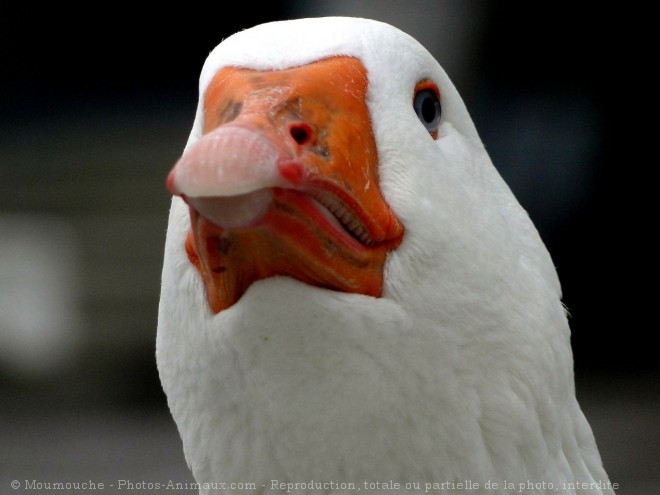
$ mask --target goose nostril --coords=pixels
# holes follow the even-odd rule
[[[290,126],[289,130],[290,134],[297,144],[302,145],[307,143],[311,141],[313,136],[313,131],[309,125],[304,123],[299,123]]]

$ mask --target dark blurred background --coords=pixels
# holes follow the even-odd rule
[[[660,489],[660,366],[653,337],[655,295],[652,300],[650,195],[643,192],[652,181],[650,123],[653,92],[644,66],[657,58],[642,37],[644,12],[556,2],[416,1],[314,1],[232,5],[232,13],[223,7],[141,11],[113,6],[70,10],[56,4],[38,8],[26,3],[0,8],[0,493],[9,492],[10,480],[72,481],[89,479],[103,482],[193,480],[185,465],[176,429],[170,418],[155,368],[154,349],[161,264],[169,201],[163,180],[184,147],[195,114],[198,74],[211,48],[234,32],[265,21],[323,15],[349,15],[382,19],[412,34],[436,56],[460,90],[494,162],[540,230],[557,266],[571,318],[578,396],[594,430],[610,477],[625,495],[657,494]]]

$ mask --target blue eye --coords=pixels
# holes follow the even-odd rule
[[[441,104],[437,93],[431,89],[420,89],[415,92],[413,103],[413,107],[418,117],[429,133],[431,133],[435,139],[436,138],[441,116]]]

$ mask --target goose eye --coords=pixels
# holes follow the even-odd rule
[[[439,92],[436,85],[428,81],[424,81],[417,85],[413,101],[413,107],[420,121],[431,135],[436,139],[441,116],[441,106]]]

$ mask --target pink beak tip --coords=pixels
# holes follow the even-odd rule
[[[166,180],[166,188],[174,195],[180,195],[180,191],[178,189],[175,184],[175,176],[174,169],[169,172],[169,173]]]

